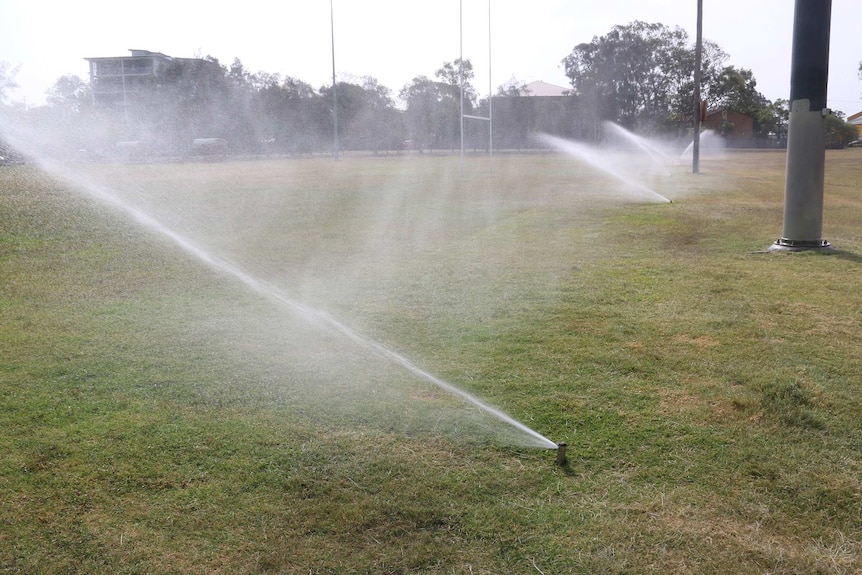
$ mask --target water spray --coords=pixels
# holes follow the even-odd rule
[[[670,199],[656,192],[642,183],[635,177],[627,174],[609,161],[606,154],[597,149],[581,143],[545,134],[537,134],[536,139],[546,145],[577,158],[610,176],[644,196],[649,197],[656,201],[667,203],[673,203]]]
[[[357,345],[363,347],[386,360],[403,368],[415,376],[461,399],[521,432],[528,446],[551,449],[558,447],[555,443],[541,434],[473,395],[421,368],[403,355],[360,333],[323,310],[296,300],[283,290],[250,274],[240,266],[219,257],[167,226],[145,211],[126,202],[104,186],[92,181],[64,163],[40,157],[32,143],[34,138],[28,138],[13,124],[6,124],[0,114],[0,132],[19,149],[29,152],[32,157],[37,158],[41,168],[51,174],[64,179],[90,196],[126,215],[144,228],[157,233],[171,241],[179,249],[211,268],[236,280],[249,289],[275,304],[299,314],[306,322],[335,332]]]

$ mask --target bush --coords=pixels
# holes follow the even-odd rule
[[[829,149],[840,149],[844,148],[858,137],[859,133],[856,126],[847,122],[835,115],[830,114],[826,119],[826,147]]]

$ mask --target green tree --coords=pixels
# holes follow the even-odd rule
[[[185,145],[194,138],[209,137],[230,137],[227,121],[238,113],[230,103],[231,84],[227,69],[215,58],[208,56],[203,59],[175,59],[165,73],[166,80],[158,90],[154,92],[156,108],[149,111],[159,124],[159,132],[172,134],[175,140]]]
[[[8,92],[18,87],[15,78],[21,66],[13,66],[5,61],[0,61],[0,104],[5,104],[8,96]]]
[[[767,104],[765,97],[756,90],[756,81],[751,70],[743,69],[738,69],[733,66],[724,67],[720,74],[707,85],[706,99],[710,108],[732,109],[756,118],[760,112]]]
[[[447,148],[456,148],[459,144],[461,104],[460,100],[461,60],[446,63],[436,72],[437,82],[421,75],[415,78],[400,91],[399,96],[406,106],[405,115],[408,137],[418,142],[421,147],[442,149]],[[473,75],[470,60],[465,60],[463,64],[465,104],[465,113],[472,111],[474,94],[470,85]]]
[[[680,132],[684,132],[693,124],[695,110],[694,103],[694,73],[695,55],[693,47],[684,53],[680,53],[680,81],[670,98],[670,108],[667,120],[669,127],[674,127]],[[702,44],[701,73],[701,99],[709,101],[709,89],[717,83],[724,69],[724,64],[729,56],[715,43],[705,39]]]
[[[503,97],[529,96],[529,93],[524,82],[517,80],[516,78],[512,77],[509,81],[498,86],[496,97]]]
[[[760,130],[758,134],[760,137],[781,142],[786,141],[789,118],[789,101],[785,99],[778,99],[773,102],[768,103],[759,112],[758,122]]]
[[[855,125],[848,123],[843,119],[844,115],[841,111],[837,111],[826,117],[826,147],[834,149],[844,148],[858,137],[858,131]]]
[[[352,149],[357,147],[357,126],[361,121],[361,116],[365,106],[365,92],[360,85],[347,82],[338,82],[336,94],[338,111],[340,146],[346,149]],[[324,101],[332,103],[332,86],[321,88],[320,93]],[[328,133],[332,134],[333,129],[331,120],[328,124]],[[332,118],[331,109],[329,118]]]
[[[667,122],[675,95],[685,88],[693,66],[693,62],[686,32],[679,28],[672,29],[662,24],[637,21],[624,26],[614,26],[607,35],[593,38],[591,42],[577,45],[562,62],[573,89],[573,94],[590,108],[598,121],[607,120],[617,122],[628,128],[664,128]]]
[[[400,119],[400,115],[395,108],[394,100],[390,89],[382,85],[373,77],[367,76],[362,79],[362,87],[364,91],[365,103],[363,110],[356,127],[363,149],[371,149],[376,153],[383,149],[400,149],[400,143],[404,140]]]
[[[287,77],[282,80],[278,75],[258,74],[255,78],[256,89],[252,116],[256,132],[266,151],[272,151],[292,153],[303,153],[316,148],[322,136],[318,132],[315,120],[317,107],[324,107],[320,95],[316,93],[312,86],[293,77]]]
[[[436,71],[435,76],[437,78],[446,85],[453,87],[453,93],[457,92],[459,100],[462,78],[463,75],[463,88],[465,104],[465,111],[472,110],[477,102],[477,92],[473,86],[474,75],[473,66],[469,58],[463,61],[459,58],[451,62],[444,63],[442,67]]]
[[[440,84],[423,75],[416,77],[400,91],[399,96],[405,106],[405,116],[408,139],[413,140],[418,148],[436,147],[438,140],[438,123],[436,119],[438,108],[443,96],[440,91]]]
[[[614,121],[627,128],[642,131],[688,131],[692,125],[694,110],[694,46],[689,44],[686,32],[678,28],[671,29],[662,24],[651,24],[638,21],[624,26],[614,26],[608,34],[576,46],[563,62],[580,109],[586,112],[595,125],[604,120]],[[755,134],[762,137],[779,135],[786,120],[782,106],[771,104],[757,89],[753,71],[725,65],[728,55],[715,43],[704,40],[701,67],[702,86],[701,95],[710,108],[732,109],[753,117]]]
[[[49,105],[60,107],[73,111],[79,111],[91,103],[91,91],[88,83],[76,75],[69,74],[58,78],[53,85],[46,93],[46,100]]]

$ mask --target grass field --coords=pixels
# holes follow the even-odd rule
[[[647,203],[569,157],[553,155],[499,155],[489,169],[487,158],[415,155],[216,163],[66,166],[59,179],[28,165],[0,169],[0,573],[573,574],[695,573],[846,574],[862,572],[862,289],[862,150],[828,151],[823,235],[837,248],[829,253],[765,253],[781,232],[785,155],[778,152],[741,152],[705,157],[698,177],[683,166],[641,179],[673,204]],[[142,210],[205,253],[332,317],[506,412],[552,440],[569,442],[569,465],[557,468],[553,451],[530,448],[513,429],[242,283],[131,216],[92,198],[105,189],[125,207]]]

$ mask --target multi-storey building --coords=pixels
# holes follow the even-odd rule
[[[179,60],[161,53],[142,50],[130,49],[132,56],[85,58],[89,63],[91,84],[94,104],[98,106],[113,107],[126,107],[133,105],[154,88],[172,64]]]

